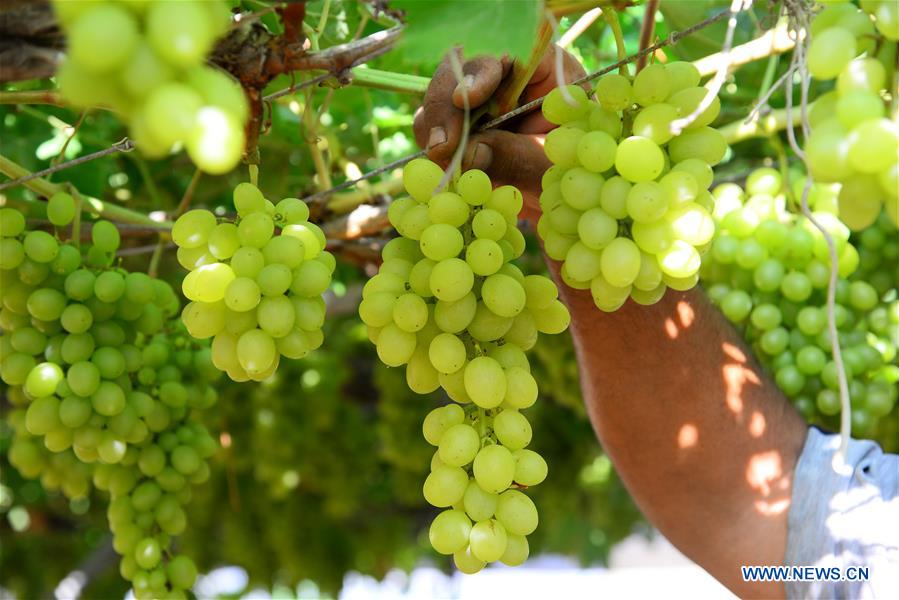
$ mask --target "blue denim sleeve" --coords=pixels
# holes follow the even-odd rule
[[[789,510],[786,565],[794,566],[839,567],[844,574],[847,567],[868,567],[868,581],[807,581],[786,583],[788,598],[867,598],[899,599],[899,455],[886,454],[872,441],[850,440],[845,469],[837,471],[832,464],[839,447],[839,437],[811,427],[804,448],[796,467],[791,506]]]

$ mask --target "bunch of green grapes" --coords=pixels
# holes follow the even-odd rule
[[[145,419],[152,434],[136,447],[130,448],[118,465],[100,461],[95,467],[93,481],[97,488],[109,492],[111,500],[107,513],[115,550],[121,555],[120,572],[125,579],[131,581],[136,598],[184,598],[196,579],[197,569],[191,558],[176,552],[173,538],[182,534],[187,526],[186,506],[192,498],[191,486],[205,482],[211,476],[207,461],[217,452],[217,443],[206,427],[193,414],[215,405],[219,394],[210,384],[221,375],[212,364],[210,350],[194,341],[175,318],[169,324],[168,331],[149,338],[142,348],[143,365],[137,373],[136,389],[129,398],[135,408],[136,417]]]
[[[821,96],[808,113],[812,132],[804,146],[810,171],[816,181],[840,183],[840,217],[852,230],[861,230],[875,222],[883,206],[894,223],[899,223],[899,116],[889,98],[896,95],[894,76],[895,45],[899,37],[899,5],[893,1],[865,0],[860,11],[853,3],[836,4],[828,7],[816,16],[810,27],[811,39],[806,60],[811,77],[824,81],[836,79],[835,89]],[[892,43],[878,44],[878,33]]]
[[[548,257],[563,262],[561,273],[564,281],[574,289],[590,289],[597,307],[604,311],[616,311],[630,298],[644,306],[659,302],[668,287],[682,291],[696,286],[702,256],[714,233],[711,196],[707,190],[713,179],[712,167],[724,157],[727,145],[721,133],[709,127],[720,111],[720,100],[715,99],[679,136],[672,133],[672,123],[695,112],[706,95],[697,69],[688,63],[650,64],[633,78],[611,73],[601,78],[596,87],[597,103],[589,100],[583,88],[571,85],[553,90],[542,103],[545,118],[561,126],[547,134],[544,150],[554,165],[544,174],[540,202],[543,213],[537,227]]]
[[[197,209],[187,212],[176,221],[172,231],[172,238],[178,246],[178,261],[190,271],[181,284],[184,295],[191,301],[184,309],[182,318],[190,333],[197,339],[212,338],[213,362],[235,381],[262,381],[276,371],[281,355],[291,359],[301,358],[321,345],[326,308],[322,295],[329,286],[336,263],[333,255],[325,251],[326,239],[320,228],[308,221],[309,211],[305,203],[295,198],[283,199],[275,207],[253,184],[241,183],[234,189],[234,202],[239,218],[237,223],[219,222],[211,211]]]
[[[182,533],[187,521],[182,506],[191,499],[188,484],[201,482],[210,475],[205,460],[214,453],[217,445],[204,426],[192,420],[193,411],[210,407],[218,395],[208,383],[220,374],[211,364],[211,351],[196,344],[176,319],[179,303],[168,283],[109,266],[120,241],[118,230],[109,221],[94,222],[89,249],[58,241],[50,232],[27,229],[22,214],[11,208],[0,209],[0,284],[3,290],[0,314],[0,378],[11,387],[8,397],[15,407],[8,420],[17,430],[10,452],[11,463],[27,477],[39,477],[47,489],[60,488],[69,498],[85,497],[92,483],[112,496],[108,519],[114,534],[114,548],[123,556],[119,570],[133,585],[137,598],[180,597],[192,586],[197,571],[190,559],[173,553],[171,537]],[[46,209],[51,224],[61,228],[72,222],[76,208],[72,197],[61,192],[50,199]]]
[[[219,174],[231,170],[240,160],[245,145],[244,126],[248,116],[248,105],[240,85],[229,75],[204,63],[217,38],[226,32],[230,22],[228,3],[221,0],[146,0],[135,2],[54,0],[54,8],[67,39],[67,58],[57,74],[60,90],[67,101],[78,107],[109,106],[128,121],[131,135],[140,150],[149,157],[161,157],[183,145],[196,165],[206,172]]]
[[[832,358],[826,304],[830,267],[828,248],[823,235],[806,217],[787,212],[779,172],[768,168],[755,171],[747,180],[745,193],[737,184],[723,184],[714,190],[716,201],[715,218],[720,229],[703,267],[702,278],[710,299],[720,307],[725,316],[739,328],[777,384],[806,417],[826,422],[841,411],[836,364]],[[877,421],[891,412],[897,400],[896,367],[889,364],[895,359],[896,340],[873,343],[872,332],[888,330],[891,324],[875,325],[872,319],[882,302],[876,288],[866,281],[848,279],[859,266],[859,254],[849,240],[850,231],[833,213],[818,209],[814,214],[831,235],[837,247],[839,278],[836,290],[835,315],[852,402],[852,421],[855,434],[868,435]]]
[[[423,395],[442,387],[456,403],[434,409],[423,421],[425,439],[437,448],[423,492],[429,504],[447,509],[436,517],[430,528],[431,545],[441,554],[452,554],[460,571],[474,573],[490,562],[499,560],[510,565],[522,564],[529,552],[526,536],[537,527],[537,511],[532,501],[520,490],[543,481],[548,467],[541,456],[526,448],[532,437],[531,425],[521,411],[535,404],[538,390],[525,352],[535,345],[539,333],[561,333],[571,320],[554,284],[544,276],[523,274],[511,261],[523,253],[525,242],[516,225],[523,201],[521,193],[511,185],[494,189],[486,173],[476,170],[465,171],[444,191],[436,192],[444,175],[440,167],[425,159],[415,159],[404,168],[403,181],[410,196],[396,200],[389,209],[389,219],[401,236],[386,244],[379,273],[365,284],[359,311],[382,362],[391,367],[406,365],[406,381],[412,390]]]

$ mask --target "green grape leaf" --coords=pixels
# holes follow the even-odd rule
[[[533,45],[536,37],[541,5],[540,0],[467,0],[463,1],[439,0],[396,0],[390,3],[391,8],[404,10],[407,25],[401,43],[407,62],[422,63],[436,63],[452,46],[463,45],[467,57],[483,54],[498,56],[507,54],[515,58],[526,57]]]

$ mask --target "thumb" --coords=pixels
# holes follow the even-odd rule
[[[476,134],[471,137],[462,162],[463,169],[480,169],[488,174],[495,185],[512,185],[518,188],[524,193],[539,194],[541,179],[544,173],[552,164],[543,151],[544,135],[518,134],[502,130],[492,130]]]

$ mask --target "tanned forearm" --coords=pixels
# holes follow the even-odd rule
[[[808,426],[759,367],[731,327],[698,289],[683,293],[670,290],[657,305],[646,307],[629,302],[615,313],[605,314],[596,309],[589,291],[575,291],[559,283],[562,296],[572,314],[571,330],[581,369],[581,387],[591,421],[604,448],[642,512],[677,547],[741,597],[771,598],[784,596],[783,584],[742,582],[739,565],[783,564],[793,471],[805,439]],[[558,283],[558,264],[550,264]]]

